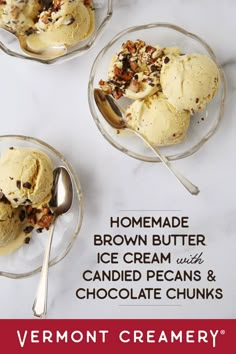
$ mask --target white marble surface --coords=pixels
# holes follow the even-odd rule
[[[235,133],[236,129],[235,113],[236,85],[236,47],[234,43],[236,2],[232,0],[219,1],[209,0],[174,0],[170,1],[158,0],[114,0],[114,15],[109,27],[97,44],[87,55],[59,65],[49,66],[26,62],[12,58],[0,53],[1,101],[1,134],[20,134],[34,136],[51,144],[66,156],[78,174],[83,189],[85,202],[85,215],[80,235],[73,248],[65,259],[50,270],[48,318],[236,318],[235,302],[236,298],[235,253],[236,249],[235,226],[236,228],[235,179],[236,170],[234,154],[236,147]],[[127,27],[152,22],[169,22],[181,26],[205,39],[213,49],[223,66],[227,81],[227,96],[225,110],[225,117],[216,134],[193,156],[176,162],[176,166],[201,187],[200,196],[194,197],[186,193],[161,164],[151,164],[138,161],[120,153],[105,141],[96,127],[90,114],[87,99],[87,85],[91,65],[100,48],[117,33]],[[81,279],[81,273],[86,269],[96,269],[95,257],[97,250],[93,245],[93,233],[109,233],[109,216],[156,215],[156,212],[121,212],[127,210],[182,210],[177,214],[190,216],[191,231],[207,235],[207,249],[205,253],[205,263],[201,269],[214,269],[217,279],[213,287],[223,288],[224,296],[222,300],[194,301],[179,301],[174,303],[182,306],[154,306],[158,303],[140,301],[141,305],[153,306],[119,306],[123,304],[133,305],[133,301],[104,300],[96,301],[78,300],[75,295],[76,288],[89,286]],[[0,277],[0,318],[32,318],[32,305],[39,276],[21,280],[13,280]],[[180,249],[177,255],[190,253],[188,248]],[[195,287],[212,286],[203,281]],[[170,211],[161,215],[173,215]],[[161,304],[173,304],[163,300]]]

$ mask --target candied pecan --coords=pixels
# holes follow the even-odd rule
[[[61,4],[62,0],[54,0],[53,3],[53,7],[52,11],[55,11],[60,10],[61,6]]]
[[[113,90],[112,94],[115,99],[118,99],[123,96],[123,94],[121,90],[117,87]]]
[[[145,42],[141,40],[137,40],[135,43],[135,45],[137,49],[138,50],[139,50],[147,44]]]
[[[100,80],[99,83],[100,86],[103,91],[108,94],[111,94],[112,90],[111,86],[109,84],[102,80]]]
[[[91,7],[92,5],[92,0],[83,0],[84,5],[88,7]]]
[[[48,24],[49,23],[50,13],[48,12],[46,12],[41,16],[41,20],[44,24]]]
[[[123,79],[121,80],[127,81],[131,80],[134,74],[132,73],[134,72],[123,71],[125,70],[119,69],[116,65],[114,68],[114,72],[115,76],[118,76],[116,77]]]
[[[134,54],[136,52],[136,48],[134,42],[130,40],[129,39],[126,43],[122,43],[124,44],[122,45],[123,49],[126,49],[130,52],[128,53]]]
[[[156,51],[156,48],[150,45],[146,46],[146,52],[150,54],[150,55]]]
[[[38,226],[44,228],[49,228],[53,221],[53,217],[54,219],[53,215],[43,215],[37,223]]]
[[[128,88],[130,90],[135,93],[139,92],[140,87],[140,83],[139,82],[135,80],[131,80],[131,82]]]
[[[130,61],[130,66],[133,71],[136,72],[138,65],[136,61]]]
[[[20,8],[16,6],[12,6],[10,12],[13,19],[17,19],[19,15],[21,10],[20,9]]]

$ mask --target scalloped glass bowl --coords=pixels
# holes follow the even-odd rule
[[[20,48],[19,42],[16,36],[3,29],[2,30],[0,26],[0,49],[8,55],[18,58],[28,60],[39,62],[45,64],[51,64],[56,63],[63,62],[68,60],[82,55],[86,53],[97,41],[100,37],[110,21],[112,16],[112,4],[113,0],[94,0],[95,16],[95,28],[93,33],[85,40],[78,43],[77,45],[67,49],[66,51],[62,51],[54,57],[50,58],[37,57],[33,55],[27,54]]]
[[[100,52],[96,58],[91,69],[88,90],[88,94],[90,109],[94,120],[98,128],[107,141],[113,146],[122,152],[130,156],[144,161],[155,162],[160,162],[159,158],[153,155],[152,151],[134,134],[129,133],[124,130],[118,132],[107,123],[99,111],[94,100],[93,91],[98,85],[100,79],[106,80],[108,69],[111,59],[116,52],[121,48],[122,44],[128,40],[134,40],[141,39],[152,45],[159,45],[165,47],[179,47],[182,53],[196,53],[207,54],[217,63],[220,74],[220,85],[216,96],[207,106],[205,110],[196,114],[192,117],[189,129],[185,141],[179,144],[161,148],[163,153],[171,160],[175,160],[189,156],[198,150],[215,132],[219,124],[223,117],[224,108],[225,86],[224,74],[212,50],[207,43],[196,35],[188,32],[182,28],[168,23],[155,23],[153,24],[145,25],[129,28],[116,35]],[[125,108],[129,105],[131,101],[124,98],[117,100],[121,107]]]
[[[42,151],[50,157],[53,163],[54,167],[63,166],[69,171],[72,181],[74,195],[72,205],[69,211],[65,214],[58,217],[57,223],[55,228],[51,251],[51,256],[50,267],[63,259],[70,250],[79,234],[82,223],[83,215],[83,198],[80,183],[76,175],[71,167],[64,157],[59,152],[49,145],[42,141],[32,137],[8,135],[6,136],[0,136],[0,154],[9,147],[24,147],[37,149]],[[29,244],[25,244],[12,254],[4,256],[0,256],[0,275],[10,278],[17,279],[32,276],[40,271],[48,234],[46,230],[41,233],[34,232],[30,241]]]

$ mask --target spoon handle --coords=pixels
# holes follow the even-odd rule
[[[56,220],[54,220],[54,222],[51,227],[45,251],[44,256],[40,278],[35,300],[32,309],[35,317],[45,318],[47,311],[47,305],[48,283],[48,271],[49,267],[50,253],[53,235]]]
[[[158,148],[151,145],[142,135],[135,131],[132,132],[135,132],[146,144],[160,159],[170,171],[178,180],[191,194],[196,195],[200,192],[199,188],[196,186],[185,177],[174,167],[172,165],[168,159],[162,154]]]

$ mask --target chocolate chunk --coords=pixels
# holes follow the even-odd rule
[[[21,209],[23,210],[20,210],[19,217],[20,221],[23,222],[26,216],[26,214],[25,210]]]
[[[170,61],[169,57],[165,57],[164,62],[166,64]]]
[[[13,200],[17,203],[18,202],[18,198],[13,198]]]
[[[26,237],[24,241],[25,244],[29,244],[30,240],[31,240],[30,237]]]
[[[24,184],[23,182],[23,187],[27,189],[31,189],[32,186],[30,182],[25,182]]]
[[[151,65],[151,71],[154,72],[158,70],[158,66],[156,65]]]
[[[10,204],[10,203],[3,193],[0,191],[0,201],[5,204]]]
[[[10,147],[9,150],[14,150],[14,147]]]
[[[25,234],[28,234],[32,232],[34,228],[33,226],[28,226],[23,230]]]
[[[17,188],[20,189],[21,189],[21,181],[19,180],[17,180],[16,183]]]
[[[199,98],[196,98],[196,103],[200,102],[199,101]]]
[[[27,36],[31,36],[30,35],[37,32],[37,30],[31,27],[32,28],[30,28],[25,31],[25,35]]]
[[[74,23],[75,21],[75,19],[72,15],[68,20],[63,23],[66,25],[70,25]]]
[[[15,178],[9,176],[9,179],[12,180]]]
[[[36,230],[37,233],[42,233],[43,229],[44,228],[39,228],[37,229]]]

